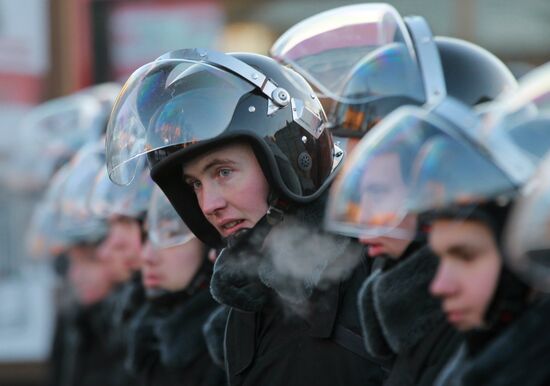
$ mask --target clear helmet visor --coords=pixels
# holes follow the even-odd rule
[[[280,62],[289,65],[302,75],[316,88],[320,98],[324,97],[341,103],[352,104],[366,103],[374,99],[397,95],[422,99],[423,91],[420,72],[412,42],[402,18],[391,5],[374,3],[345,6],[318,14],[297,24],[280,37],[271,49],[271,56]],[[393,80],[388,74],[394,74]]]
[[[514,186],[502,171],[460,134],[458,129],[448,122],[422,109],[413,107],[403,107],[391,114],[360,141],[331,191],[327,215],[327,226],[334,231],[355,237],[366,237],[387,236],[410,239],[413,229],[403,229],[404,219],[409,215],[414,215],[451,204],[463,202],[466,197],[472,200],[482,197],[486,198],[495,192],[507,191]]]
[[[411,188],[411,174],[416,155],[426,140],[440,132],[438,128],[422,119],[423,111],[406,107],[398,110],[391,114],[358,143],[331,189],[326,217],[326,225],[329,230],[353,237],[363,238],[383,236],[405,239],[412,239],[416,230],[403,228],[404,220],[409,213],[407,203]]]
[[[540,166],[537,172],[526,186],[522,189],[512,210],[506,229],[507,262],[510,267],[535,288],[546,292],[550,292],[550,158],[548,155]]]
[[[90,189],[88,205],[92,213],[97,216],[108,219],[117,216],[123,216],[131,218],[140,218],[147,210],[154,184],[150,177],[148,169],[141,165],[139,176],[133,183],[127,186],[121,186],[112,182],[108,175],[107,170],[104,166],[96,177],[93,185]]]
[[[508,135],[515,145],[536,163],[540,161],[550,147],[550,64],[546,64],[532,71],[520,80],[519,88],[512,93],[506,94],[498,100],[488,105],[481,130],[485,136],[500,135],[504,134]]]
[[[147,216],[148,235],[153,247],[157,249],[163,249],[184,244],[195,237],[180,217],[160,188],[156,187],[153,191]]]
[[[213,138],[223,132],[229,124],[239,100],[253,89],[254,85],[237,76],[213,66],[182,54],[179,58],[161,58],[140,68],[129,78],[115,104],[107,130],[107,165],[110,178],[115,182],[122,185],[129,184],[135,176],[139,157],[149,152],[179,144],[183,145]]]

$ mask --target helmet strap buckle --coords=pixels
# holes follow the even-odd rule
[[[271,226],[275,226],[284,220],[285,212],[287,212],[290,206],[289,202],[282,200],[278,198],[272,198],[269,202],[269,206],[266,214],[266,218],[268,222]]]

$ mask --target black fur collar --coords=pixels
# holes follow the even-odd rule
[[[158,320],[155,326],[154,330],[159,342],[160,354],[161,363],[169,367],[184,367],[191,363],[195,358],[206,350],[206,346],[202,332],[202,326],[206,319],[217,305],[207,290],[203,290],[196,293],[184,303],[178,306],[171,314],[164,318]]]
[[[439,301],[431,296],[428,291],[430,283],[435,274],[437,267],[437,259],[431,252],[428,247],[423,247],[406,259],[387,271],[375,270],[363,285],[359,293],[359,310],[366,348],[374,356],[381,358],[388,358],[413,347],[435,328],[446,322]]]
[[[202,326],[207,318],[217,305],[206,288],[198,291],[191,296],[182,293],[182,301],[170,309],[164,305],[160,308],[153,303],[149,303],[142,308],[132,324],[129,345],[128,366],[135,371],[142,371],[158,358],[163,366],[173,368],[184,368],[193,362],[198,356],[206,351],[206,346],[202,332]]]

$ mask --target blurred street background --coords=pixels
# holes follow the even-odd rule
[[[278,36],[297,22],[319,12],[358,1],[312,0],[189,0],[0,0],[0,385],[42,385],[47,368],[46,361],[50,349],[54,320],[54,276],[47,264],[28,258],[24,245],[25,234],[33,208],[44,187],[14,172],[17,156],[30,140],[19,130],[20,121],[32,107],[49,99],[66,95],[91,85],[108,81],[124,82],[132,71],[169,50],[188,47],[207,47],[227,51],[249,51],[265,54]],[[397,8],[401,15],[422,15],[427,19],[435,34],[462,38],[483,46],[504,60],[518,78],[530,69],[550,60],[550,0],[394,0],[388,2]]]

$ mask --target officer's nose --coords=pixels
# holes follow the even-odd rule
[[[147,240],[144,245],[140,252],[140,257],[141,263],[145,265],[146,264],[151,265],[155,263],[158,259],[155,251],[150,241],[148,240]]]
[[[223,193],[222,189],[218,187],[213,184],[204,184],[201,190],[199,200],[199,205],[203,213],[207,216],[214,216],[219,213],[220,210],[226,207],[227,203]]]
[[[443,298],[451,296],[455,294],[457,290],[457,283],[454,276],[453,272],[449,264],[444,261],[440,261],[438,269],[434,278],[431,283],[430,287],[430,291],[432,295],[436,297]]]

